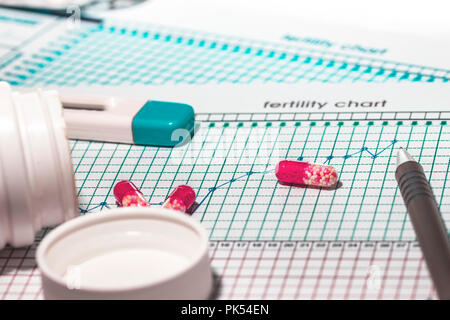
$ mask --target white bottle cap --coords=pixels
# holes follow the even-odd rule
[[[205,299],[209,297],[212,284],[212,277],[208,254],[208,235],[199,222],[185,214],[158,207],[134,208],[128,207],[79,217],[66,222],[49,233],[41,242],[36,253],[36,260],[41,273],[44,296],[48,299]]]
[[[75,184],[69,146],[65,133],[65,125],[62,113],[62,107],[56,91],[35,91],[27,93],[13,92],[7,82],[0,82],[0,235],[0,250],[8,243],[15,247],[33,244],[35,233],[43,227],[56,225],[76,216],[78,211]]]

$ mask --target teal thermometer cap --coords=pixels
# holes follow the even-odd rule
[[[133,119],[132,124],[132,131],[134,143],[140,145],[147,145],[173,147],[183,142],[186,138],[190,138],[194,132],[195,113],[192,107],[186,104],[160,101],[148,101],[137,113]]]
[[[163,147],[173,147],[189,141],[194,134],[195,122],[195,115],[194,110],[189,104],[151,100],[139,98],[124,98],[109,96],[80,94],[79,92],[72,93],[65,91],[58,93],[64,108],[64,118],[69,138],[74,139],[143,145]]]

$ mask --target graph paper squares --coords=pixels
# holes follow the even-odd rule
[[[400,146],[406,147],[422,165],[429,176],[442,211],[446,212],[450,204],[445,196],[444,178],[448,168],[449,126],[436,121],[430,123],[405,121],[399,124],[395,121],[386,122],[378,121],[318,122],[304,121],[299,126],[297,122],[287,122],[282,125],[278,122],[238,123],[213,123],[203,123],[197,137],[187,146],[171,150],[137,146],[106,144],[78,141],[73,143],[72,151],[78,186],[80,190],[80,207],[87,212],[105,201],[111,208],[116,205],[110,190],[115,182],[124,179],[130,179],[138,185],[152,204],[162,203],[172,189],[181,184],[190,184],[197,193],[198,206],[193,216],[202,222],[209,232],[212,240],[414,240],[414,233],[410,224],[395,182],[394,173],[396,158],[396,149]],[[338,170],[342,186],[334,190],[307,189],[284,186],[277,183],[272,169],[280,159],[297,159],[299,156],[305,161],[331,164]]]
[[[219,83],[250,83],[254,81],[291,83],[302,81],[316,81],[334,83],[347,81],[380,82],[448,82],[449,76],[448,71],[373,59],[364,59],[347,55],[308,49],[287,44],[277,44],[247,39],[243,39],[150,25],[124,26],[112,23],[108,23],[98,26],[82,26],[80,30],[65,32],[57,38],[44,40],[44,44],[33,52],[19,56],[11,66],[0,72],[0,77],[14,85],[32,86],[41,85],[54,85],[69,86],[98,84],[104,85],[186,83],[192,84]]]
[[[436,298],[417,244],[409,242],[414,236],[393,178],[396,148],[403,145],[417,158],[427,172],[446,222],[450,221],[447,180],[449,169],[449,128],[441,120],[447,120],[450,114],[439,112],[409,113],[356,113],[346,113],[198,115],[197,119],[206,121],[192,143],[184,148],[165,149],[76,141],[71,143],[81,214],[87,214],[116,207],[110,190],[117,180],[130,179],[136,183],[153,205],[159,205],[176,185],[187,182],[197,190],[199,205],[193,214],[210,232],[212,264],[218,279],[217,298],[288,299],[296,298],[317,299],[424,299]],[[249,83],[255,81],[292,83],[301,81],[342,82],[346,81],[383,82],[448,82],[449,71],[426,68],[379,60],[364,60],[341,54],[332,54],[291,46],[155,26],[141,25],[125,28],[112,23],[97,27],[87,27],[51,40],[33,53],[25,53],[0,71],[0,78],[14,85],[30,86],[99,84],[104,85],[186,83]],[[34,264],[35,248],[44,231],[33,246],[25,249],[7,249],[0,251],[0,299],[42,299],[39,274]],[[271,169],[277,161],[286,158],[332,164],[340,171],[341,188],[329,191],[291,188],[278,185]]]
[[[446,177],[448,173],[449,128],[446,122],[435,120],[412,121],[390,121],[349,121],[223,122],[205,122],[192,142],[183,148],[169,149],[77,141],[71,143],[72,153],[81,212],[90,213],[116,207],[110,190],[116,181],[129,178],[138,185],[152,204],[159,204],[177,184],[189,183],[197,192],[199,205],[193,215],[210,231],[211,245],[210,255],[218,283],[216,289],[218,298],[287,299],[427,299],[435,296],[420,250],[414,241],[414,235],[393,179],[396,146],[405,146],[420,161],[429,177],[442,211],[448,212]],[[33,257],[37,243],[28,249],[2,249],[0,259],[0,291],[4,299],[28,299],[43,298]],[[281,158],[299,159],[332,164],[339,170],[342,187],[331,191],[292,188],[278,184],[270,168]],[[444,214],[447,223],[449,216]]]
[[[413,243],[388,243],[388,247],[382,248],[377,245],[369,247],[375,243],[353,243],[357,247],[349,248],[348,243],[318,242],[237,242],[211,242],[212,265],[221,273],[220,284],[217,288],[220,292],[220,297],[226,299],[394,299],[421,299],[436,298],[418,246]]]
[[[210,246],[210,255],[213,269],[216,275],[216,284],[213,290],[216,298],[223,299],[423,299],[436,298],[425,264],[417,244],[408,242],[388,242],[386,247],[380,248],[380,244],[359,242],[352,243],[336,242],[255,242],[249,241],[231,242],[211,241]],[[34,260],[35,246],[25,249],[5,249],[0,252],[0,299],[43,299],[43,294],[41,289],[40,276]]]

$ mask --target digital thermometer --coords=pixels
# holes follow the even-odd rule
[[[156,146],[173,147],[181,143],[187,138],[194,134],[194,128],[195,116],[193,108],[188,104],[140,99],[129,99],[114,97],[90,95],[83,95],[60,92],[60,99],[64,109],[64,118],[66,123],[68,138],[75,139]]]

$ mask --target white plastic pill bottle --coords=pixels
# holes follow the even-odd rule
[[[36,232],[45,227],[57,225],[76,216],[78,212],[77,197],[70,148],[66,137],[62,106],[56,91],[44,91],[38,90],[25,93],[14,92],[6,82],[0,82],[0,249],[8,244],[14,247],[19,247],[33,244]]]

